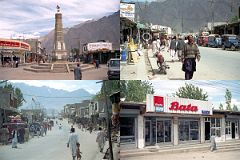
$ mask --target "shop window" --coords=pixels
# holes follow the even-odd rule
[[[121,140],[119,141],[124,142],[135,142],[135,118],[133,117],[121,117],[120,120],[120,138]]]
[[[184,141],[199,140],[199,123],[198,121],[184,120],[180,120],[179,123],[179,139],[180,141]]]
[[[221,118],[211,118],[211,136],[221,137]]]
[[[230,121],[227,121],[226,123],[225,134],[231,134],[231,125]]]

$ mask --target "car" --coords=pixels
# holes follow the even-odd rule
[[[226,48],[230,48],[231,50],[235,50],[239,48],[240,48],[240,44],[239,40],[237,36],[232,34],[224,34],[226,35],[222,35],[222,49],[225,50]]]
[[[114,79],[120,79],[120,59],[116,58],[111,58],[108,62],[107,64],[108,68],[108,73],[107,71],[108,78],[109,80]]]
[[[216,48],[221,47],[222,41],[222,37],[221,39],[220,35],[216,34],[211,34],[210,36],[209,34],[208,43],[208,47],[215,47]]]

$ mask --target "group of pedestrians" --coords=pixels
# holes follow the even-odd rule
[[[181,36],[177,39],[177,37],[175,36],[171,38],[170,39],[168,43],[166,39],[164,42],[166,43],[162,44],[161,45],[161,40],[157,41],[158,38],[153,40],[152,45],[153,54],[155,55],[162,50],[160,46],[168,47],[167,43],[168,45],[169,43],[169,47],[167,51],[171,52],[170,53],[171,61],[173,62],[178,61],[182,62],[182,71],[186,72],[185,73],[185,80],[191,80],[193,77],[193,75],[196,70],[196,60],[199,61],[200,61],[200,53],[197,45],[196,44],[192,35],[188,35],[188,36],[184,38],[185,37]]]

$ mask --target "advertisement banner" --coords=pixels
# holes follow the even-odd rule
[[[120,17],[124,17],[130,19],[132,21],[134,21],[135,17],[135,4],[131,3],[120,3]]]
[[[155,95],[149,95],[151,94],[147,95],[147,101],[146,112],[162,112],[169,113],[188,114],[193,114],[208,115],[212,115],[212,103],[208,101],[196,100],[183,98],[173,97],[167,97]]]
[[[112,49],[112,43],[104,42],[98,42],[94,43],[88,43],[87,45],[88,51],[92,52],[93,51],[104,51],[102,50],[109,51],[107,50],[111,51]]]

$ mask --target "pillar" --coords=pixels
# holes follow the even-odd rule
[[[200,117],[200,143],[204,143],[205,141],[205,130],[204,117]]]
[[[225,130],[226,126],[226,119],[227,118],[223,117],[221,119],[221,141],[225,142],[226,140]]]
[[[174,145],[178,145],[178,117],[173,117],[173,143]]]
[[[137,131],[138,129],[137,143],[137,147],[140,148],[144,148],[145,144],[144,133],[144,129],[145,125],[144,124],[144,117],[142,115],[138,115],[137,122],[138,120],[138,124]]]

